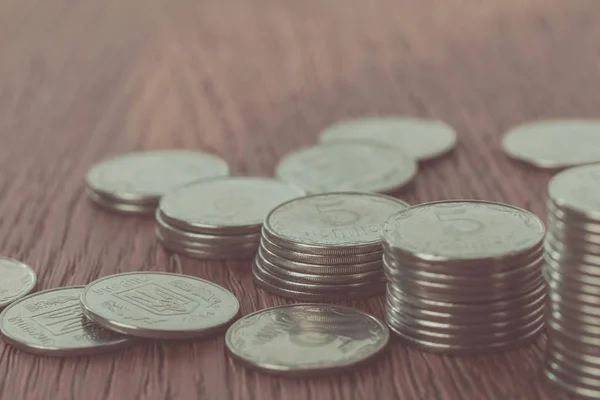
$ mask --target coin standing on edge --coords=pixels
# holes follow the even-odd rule
[[[108,329],[133,336],[156,339],[181,339],[207,336],[225,327],[238,316],[240,306],[237,298],[229,291],[211,282],[191,276],[170,273],[154,272],[133,272],[108,276],[97,280],[86,286],[81,296],[84,314],[91,320]]]
[[[548,120],[524,124],[513,128],[506,133],[502,142],[503,149],[508,156],[540,168],[555,169],[585,164],[600,162],[600,120]]]
[[[16,348],[29,353],[48,356],[72,356],[90,355],[123,348],[133,344],[136,340],[105,329],[88,320],[82,313],[80,301],[80,297],[83,287],[79,287],[64,287],[35,293],[16,301],[7,307],[0,315],[0,335],[5,342]]]
[[[37,280],[35,272],[27,265],[19,261],[9,258],[0,258],[0,310],[11,303],[28,294],[35,288]]]
[[[324,130],[320,137],[321,142],[328,142],[351,139],[366,139],[375,141],[404,150],[407,154],[418,160],[429,160],[443,155],[449,152],[456,146],[457,138],[455,130],[445,122],[420,118],[384,116],[380,117],[365,117],[346,120],[335,123]]]
[[[343,372],[376,356],[386,348],[389,340],[389,331],[385,324],[374,317],[356,309],[340,306],[308,303],[308,304],[289,305],[261,310],[241,318],[228,329],[226,336],[226,346],[229,353],[235,359],[250,367],[272,374],[303,376],[326,372]]]
[[[418,168],[415,159],[397,149],[373,141],[353,139],[326,143],[302,149],[287,155],[281,159],[276,169],[276,174],[278,178],[291,183],[311,194],[331,192],[354,191],[388,193],[396,191],[408,184],[415,177]]]

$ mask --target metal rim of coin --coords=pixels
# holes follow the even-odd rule
[[[263,226],[263,238],[285,249],[316,255],[334,255],[347,256],[381,251],[381,243],[380,232],[382,224],[393,214],[398,211],[410,207],[407,202],[382,194],[359,192],[337,192],[314,194],[291,200],[281,204],[270,212],[265,219]],[[320,233],[314,234],[315,238],[306,240],[307,233],[314,230]],[[331,229],[331,234],[338,237],[323,236],[323,230]],[[351,240],[350,234],[357,236],[363,234],[362,240]],[[350,232],[338,232],[344,227],[349,227]],[[367,225],[356,225],[362,218]],[[386,207],[385,211],[381,210]]]
[[[557,169],[591,163],[600,162],[600,136],[598,132],[600,128],[600,120],[569,119],[571,120],[545,120],[523,124],[515,127],[506,132],[502,141],[503,150],[509,157],[529,164],[539,168],[552,169]]]
[[[250,246],[243,249],[230,248],[212,248],[200,249],[197,247],[192,247],[182,246],[181,244],[168,241],[161,241],[162,247],[168,252],[174,253],[188,257],[201,260],[223,260],[230,259],[234,260],[249,259],[253,258],[256,253],[256,246]]]
[[[0,314],[0,335],[5,342],[18,349],[29,353],[46,356],[78,356],[104,353],[110,350],[119,350],[130,346],[136,342],[135,338],[119,334],[101,327],[89,320],[82,314],[80,302],[80,295],[84,288],[83,286],[73,286],[51,289],[31,294],[12,303]],[[52,302],[43,303],[46,297],[54,298]],[[44,325],[46,319],[50,319],[52,323],[48,326]],[[23,306],[29,303],[30,307],[24,310]],[[62,317],[57,321],[56,312]],[[26,311],[31,315],[23,315]],[[30,337],[24,337],[24,332]]]
[[[384,246],[389,252],[399,254],[395,257],[406,257],[420,259],[426,262],[434,261],[447,262],[462,260],[466,262],[470,260],[491,261],[511,257],[525,256],[543,244],[544,238],[546,232],[544,223],[534,214],[527,210],[510,205],[491,201],[473,200],[446,200],[419,204],[398,212],[389,218],[383,226],[382,235]],[[458,254],[456,237],[466,235],[470,238],[487,239],[481,230],[487,228],[483,222],[466,215],[469,207],[473,210],[478,209],[490,214],[497,213],[492,224],[494,231],[490,232],[495,239],[494,243],[499,243],[496,233],[505,234],[510,233],[513,242],[497,249],[486,248],[484,252],[478,245],[476,250],[468,253],[462,252]],[[532,225],[529,234],[517,240],[512,237],[514,233],[528,224]],[[445,248],[438,247],[435,249],[431,247],[431,243],[440,243],[442,237],[450,241]],[[516,213],[510,227],[506,227],[506,213]],[[420,227],[423,237],[414,236],[420,230],[415,228],[415,224]],[[437,232],[446,236],[432,238],[431,234]],[[453,222],[459,224],[443,226],[446,222]],[[430,229],[424,229],[428,222]],[[423,242],[429,244],[424,249]],[[515,223],[523,226],[514,227]]]
[[[288,376],[304,376],[317,374],[343,372],[373,359],[384,351],[389,341],[389,329],[383,322],[368,314],[350,307],[308,303],[307,304],[287,305],[265,309],[246,315],[232,325],[227,331],[225,340],[228,353],[237,361],[248,367],[267,373]],[[318,331],[294,321],[293,312],[300,313],[313,307],[321,313],[342,314],[352,314],[355,318],[354,326],[323,324]],[[285,333],[286,337],[272,336],[260,342],[255,340],[257,326],[261,327],[280,326],[278,333]],[[298,353],[295,357],[287,357],[288,352],[280,352],[281,346],[276,345],[269,351],[267,346],[275,340],[286,340],[285,349],[296,349]],[[296,321],[303,320],[301,313]],[[247,345],[248,340],[253,342],[252,346]],[[340,350],[341,345],[345,351]]]
[[[86,193],[89,199],[93,201],[97,205],[107,210],[120,213],[131,214],[137,214],[144,215],[151,214],[156,210],[156,205],[148,205],[120,202],[103,196],[86,189]]]
[[[125,202],[145,202],[157,204],[161,196],[178,187],[201,179],[229,175],[229,167],[226,161],[216,155],[200,151],[194,151],[182,149],[163,149],[125,153],[107,158],[92,166],[86,176],[86,185],[89,190],[105,198],[113,198]]]
[[[222,253],[226,253],[250,251],[256,252],[259,242],[248,242],[234,245],[218,243],[191,241],[179,241],[170,239],[164,236],[160,231],[156,231],[158,239],[163,243],[174,247],[178,247],[191,250],[195,250],[207,252]]]
[[[265,177],[233,177],[228,176],[202,180],[171,191],[161,198],[157,217],[167,224],[188,232],[229,235],[250,234],[260,232],[265,217],[271,210],[280,204],[305,195],[305,191],[289,183],[277,179]]]
[[[398,148],[418,160],[423,161],[439,157],[453,150],[457,142],[456,131],[445,122],[438,120],[411,117],[389,116],[371,116],[365,117],[348,119],[337,122],[323,130],[320,135],[320,142],[327,142],[352,139],[366,139],[375,141]]]
[[[277,165],[275,174],[278,178],[301,188],[310,194],[333,192],[355,191],[389,193],[394,192],[402,188],[412,181],[417,174],[418,166],[414,159],[400,150],[370,140],[348,140],[323,143],[297,150],[284,156]]]
[[[17,300],[29,294],[37,286],[37,275],[30,266],[20,261],[6,257],[0,257],[0,277],[2,277],[0,284],[0,310]]]
[[[181,339],[202,337],[215,333],[230,324],[239,315],[240,305],[238,299],[228,290],[214,283],[193,276],[163,272],[130,272],[103,277],[87,285],[81,294],[81,302],[84,315],[94,322],[113,331],[137,337],[156,339]],[[115,294],[114,289],[120,287],[124,288]]]

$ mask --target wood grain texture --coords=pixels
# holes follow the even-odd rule
[[[91,206],[83,192],[84,175],[90,166],[107,156],[131,150],[182,147],[212,151],[228,160],[237,174],[269,175],[280,156],[301,146],[314,143],[320,130],[340,118],[359,115],[398,114],[441,118],[459,130],[460,145],[452,155],[425,165],[405,199],[411,202],[466,198],[497,200],[528,208],[543,217],[548,174],[507,160],[498,146],[504,129],[532,118],[600,116],[600,3],[595,0],[343,0],[177,0],[0,0],[0,253],[26,261],[39,273],[39,289],[84,284],[98,277],[125,271],[148,270],[181,272],[207,278],[232,290],[240,297],[244,313],[286,302],[254,288],[248,264],[201,262],[166,254],[155,238],[152,220],[114,215]],[[523,350],[488,356],[455,359],[422,353],[394,343],[378,364],[352,374],[313,380],[277,379],[244,369],[225,357],[222,336],[204,341],[148,344],[120,353],[79,359],[53,359],[30,356],[0,344],[0,399],[15,399],[200,399],[297,400],[420,399],[496,400],[571,399],[544,381],[540,372],[544,339]],[[381,297],[353,304],[381,317]]]

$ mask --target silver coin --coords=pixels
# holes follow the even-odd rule
[[[116,212],[127,214],[136,214],[145,215],[152,214],[156,208],[156,204],[147,205],[124,202],[120,202],[115,200],[93,192],[90,190],[86,190],[86,193],[91,200],[97,205],[105,209]]]
[[[0,315],[0,334],[5,342],[16,348],[26,352],[49,356],[90,355],[123,348],[135,343],[134,339],[105,329],[93,323],[83,316],[80,301],[80,296],[84,287],[63,287],[35,293],[20,299],[8,306]]]
[[[256,253],[256,247],[251,250],[237,251],[230,250],[226,252],[218,252],[214,250],[201,250],[194,248],[185,247],[171,242],[161,242],[162,245],[167,252],[174,253],[187,257],[200,260],[248,260],[253,258]]]
[[[0,257],[0,310],[11,303],[29,294],[36,287],[37,278],[35,272],[27,265],[19,261],[9,258]]]
[[[110,330],[139,337],[162,339],[179,339],[201,337],[224,327],[237,317],[239,310],[239,302],[231,292],[211,282],[190,276],[169,273],[151,272],[134,272],[114,275],[99,279],[86,286],[80,297],[84,313],[89,319]]]
[[[411,255],[427,261],[432,260],[446,261],[475,259],[488,260],[529,253],[542,244],[545,233],[545,226],[538,217],[523,209],[499,203],[470,200],[457,200],[421,204],[399,212],[390,218],[383,226],[383,239],[390,248],[401,254]]]
[[[549,184],[549,197],[561,211],[570,211],[579,215],[583,218],[592,218],[600,220],[600,165],[588,165],[569,169],[554,176]],[[597,133],[598,138],[600,141],[600,133]]]
[[[127,201],[150,201],[157,204],[161,196],[178,187],[202,179],[228,175],[229,167],[224,160],[214,155],[198,151],[179,150],[171,149],[130,153],[112,157],[101,162],[92,167],[87,174],[86,181],[88,188],[96,193]]]
[[[319,193],[349,191],[358,191],[388,193],[396,191],[409,183],[415,176],[417,172],[417,165],[414,159],[398,150],[375,142],[362,140],[347,140],[321,144],[316,146],[302,149],[288,155],[281,159],[276,169],[276,176],[303,189],[308,193]]]
[[[312,195],[292,200],[282,204],[269,213],[263,227],[263,236],[275,244],[289,249],[312,254],[333,255],[341,255],[345,256],[370,252],[381,251],[381,243],[380,234],[383,223],[393,214],[408,207],[407,203],[388,196],[357,192],[332,193]]]
[[[507,155],[515,159],[526,162],[537,167],[554,169],[592,163],[600,161],[600,120],[547,120],[521,125],[513,128],[506,133],[503,139],[502,146]]]
[[[361,139],[377,141],[385,145],[396,147],[418,160],[428,160],[442,155],[450,151],[455,147],[457,140],[456,132],[452,127],[441,121],[407,117],[364,117],[355,119],[347,120],[336,123],[325,129],[320,136],[321,142],[327,142],[351,139]]]
[[[165,222],[184,230],[205,233],[237,234],[259,232],[265,218],[271,210],[282,203],[304,195],[304,191],[287,183],[272,178],[254,177],[223,177],[215,179],[206,180],[180,188],[170,192],[161,199],[160,204],[161,216]]]
[[[268,373],[299,376],[346,371],[380,354],[387,346],[389,339],[389,330],[383,323],[374,317],[355,309],[339,306],[327,306],[320,304],[302,304],[277,307],[258,311],[242,318],[229,328],[226,335],[226,345],[229,352],[234,358],[248,366]],[[313,315],[318,314],[324,317],[347,316],[353,319],[353,324],[329,324],[318,327],[304,325],[299,322]]]
[[[160,231],[156,231],[157,236],[162,243],[170,246],[168,247],[181,247],[186,249],[220,253],[232,253],[250,251],[256,251],[260,242],[249,242],[233,245],[228,243],[224,244],[207,242],[207,243],[192,241],[173,240],[169,238],[164,237]]]

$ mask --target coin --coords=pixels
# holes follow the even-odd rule
[[[513,128],[506,133],[502,141],[503,148],[507,155],[515,159],[526,162],[537,167],[554,169],[592,163],[600,162],[600,120],[548,120],[525,124]]]
[[[86,190],[86,194],[87,194],[90,200],[104,209],[120,213],[133,214],[138,214],[142,215],[146,214],[150,214],[154,212],[156,208],[155,204],[151,205],[139,204],[125,203],[117,201],[111,198],[107,198],[93,192],[89,190]]]
[[[113,331],[140,337],[160,339],[181,339],[205,336],[223,328],[237,317],[239,310],[239,302],[231,292],[211,282],[190,276],[169,273],[153,272],[131,272],[104,277],[87,285],[80,297],[84,314],[91,320]]]
[[[326,143],[302,149],[287,155],[280,161],[276,169],[276,176],[299,187],[312,194],[319,193],[349,191],[358,191],[388,193],[396,191],[409,183],[415,176],[417,172],[417,165],[414,159],[398,150],[372,141],[358,140],[345,140]]]
[[[81,309],[80,296],[84,287],[63,287],[35,293],[20,299],[8,306],[0,315],[0,334],[5,342],[16,348],[26,352],[48,356],[90,355],[123,348],[136,342],[131,338],[105,329],[93,323],[83,316]]]
[[[553,211],[568,212],[574,213],[584,219],[600,219],[600,165],[587,165],[568,169],[554,176],[550,182],[548,188],[549,196],[553,204],[550,204],[549,208],[556,207]],[[600,133],[598,135],[600,141]]]
[[[222,177],[217,179],[206,180],[177,189],[164,196],[160,202],[160,214],[166,223],[184,230],[202,233],[237,234],[258,233],[267,214],[278,205],[287,201],[305,195],[304,191],[289,184],[272,178],[254,177]]]
[[[90,169],[86,177],[87,186],[90,191],[106,198],[112,198],[127,202],[144,202],[157,204],[161,196],[178,187],[201,179],[229,175],[229,168],[226,162],[217,156],[198,151],[178,150],[171,149],[130,153],[109,158],[97,164]]]
[[[418,160],[428,160],[442,155],[450,151],[455,147],[457,140],[455,129],[441,121],[407,117],[387,117],[364,117],[337,122],[324,130],[320,136],[321,142],[327,142],[352,139],[366,139],[376,141],[386,145],[396,147]]]
[[[27,295],[35,288],[37,280],[35,272],[27,265],[19,261],[9,258],[4,258],[0,257],[0,310],[20,298]]]
[[[277,307],[258,311],[241,318],[228,329],[226,336],[226,346],[229,353],[236,360],[248,366],[267,373],[297,376],[341,372],[352,368],[373,358],[385,349],[389,340],[389,330],[381,321],[361,311],[347,307],[317,304],[302,304]],[[324,324],[307,324],[302,321],[314,320],[314,315],[331,322]],[[335,324],[336,317],[349,317],[343,319],[344,323]]]

